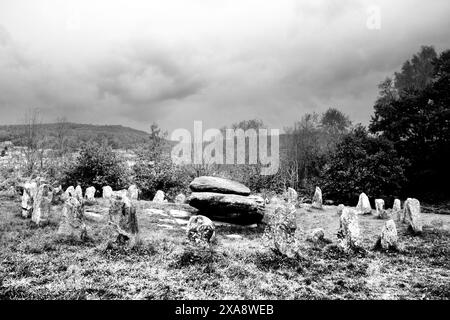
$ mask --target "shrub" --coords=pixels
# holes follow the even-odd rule
[[[78,184],[84,189],[93,185],[96,189],[99,194],[103,186],[109,186],[115,190],[126,188],[128,184],[127,177],[128,177],[127,166],[113,151],[111,147],[94,143],[91,143],[83,147],[78,157],[75,162],[71,164],[65,172],[62,183],[66,187],[70,185],[76,185]]]

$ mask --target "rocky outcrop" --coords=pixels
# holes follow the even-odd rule
[[[261,221],[264,216],[265,200],[259,196],[246,196],[231,194],[227,194],[207,192],[193,192],[187,200],[190,206],[197,208],[201,214],[206,216],[214,220],[240,224],[253,224]]]
[[[246,196],[250,195],[250,189],[244,185],[238,182],[222,178],[207,176],[203,176],[195,179],[189,185],[190,189],[194,192],[206,192],[226,194],[232,194]]]

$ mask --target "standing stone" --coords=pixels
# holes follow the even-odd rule
[[[346,207],[342,204],[340,204],[337,209],[337,215],[340,217],[342,215],[343,211],[345,208]]]
[[[75,197],[75,188],[72,186],[70,186],[66,189],[65,194],[67,198],[71,197]]]
[[[60,186],[58,187],[53,189],[52,195],[52,199],[51,204],[54,205],[59,205],[64,203],[68,198],[69,197],[66,197],[64,192],[62,186]]]
[[[138,200],[139,191],[136,185],[132,185],[128,188],[127,195],[130,200]]]
[[[421,211],[420,206],[420,202],[416,199],[412,198],[408,198],[405,202],[404,207],[404,215],[406,222],[410,224],[409,225],[413,232],[418,233],[422,232],[422,224],[420,221],[420,215]]]
[[[382,249],[387,250],[397,250],[398,248],[398,238],[396,226],[394,221],[392,219],[387,221],[382,229],[380,239],[380,244]]]
[[[113,195],[113,191],[111,187],[109,186],[104,186],[102,189],[102,198],[105,199],[110,199]]]
[[[36,195],[33,202],[33,208],[31,220],[37,225],[41,225],[45,223],[48,219],[50,214],[52,198],[52,190],[50,186],[46,184],[41,184],[38,188]]]
[[[113,225],[118,234],[116,241],[120,244],[124,244],[128,243],[130,246],[134,246],[139,240],[139,232],[135,206],[134,206],[129,198],[125,196],[124,197],[116,196],[116,198],[112,200],[111,205],[109,211],[109,223]]]
[[[287,202],[290,203],[296,203],[298,198],[298,193],[294,189],[289,187],[287,191]]]
[[[197,216],[192,216],[189,220],[187,227],[187,236],[190,241],[196,244],[201,244],[203,245],[208,244],[214,239],[215,235],[215,228],[213,222],[208,218],[204,216],[200,215],[195,215]]]
[[[395,217],[397,221],[401,221],[402,220],[402,216],[401,201],[399,199],[395,199],[394,202],[392,210],[392,212]]]
[[[70,197],[64,204],[60,224],[57,233],[60,236],[69,237],[73,237],[80,240],[84,240],[87,235],[86,226],[84,222],[84,206],[78,199],[74,197]]]
[[[175,198],[175,203],[180,204],[181,204],[185,203],[186,199],[186,196],[183,194],[182,193],[178,194]]]
[[[384,207],[385,205],[385,203],[383,199],[376,199],[375,201],[376,213],[377,217],[381,219],[386,219],[387,217],[387,212]]]
[[[90,201],[94,201],[95,199],[96,188],[94,187],[88,187],[85,192],[85,196],[86,200]]]
[[[312,203],[312,207],[318,209],[322,209],[322,202],[323,204],[322,197],[322,192],[320,188],[318,187],[316,187],[314,196],[313,197]]]
[[[266,226],[263,237],[264,245],[273,251],[278,254],[284,255],[288,257],[293,258],[297,255],[298,243],[295,237],[297,226],[295,215],[295,207],[290,205],[278,205],[274,211],[266,215],[264,219],[266,223]]]
[[[127,196],[128,194],[128,190],[124,189],[121,190],[112,192],[114,193],[112,194],[117,197],[123,198],[124,197],[129,197]]]
[[[358,214],[371,214],[372,209],[370,204],[369,199],[365,193],[361,193],[359,197],[359,200],[356,209]]]
[[[34,182],[29,182],[25,183],[22,197],[22,201],[21,205],[22,209],[22,216],[25,218],[30,218],[32,215],[34,198],[35,198],[37,191],[37,183],[33,181]]]
[[[83,192],[81,186],[77,185],[77,187],[75,189],[75,195],[74,195],[78,200],[79,201],[81,202],[83,198]]]
[[[339,240],[339,245],[346,251],[356,251],[362,248],[361,245],[361,239],[357,213],[355,210],[349,208],[345,208],[342,213],[340,220],[340,225],[339,230],[337,236]]]
[[[158,190],[155,195],[153,199],[153,202],[162,203],[164,202],[164,199],[165,195],[163,191],[159,190]]]

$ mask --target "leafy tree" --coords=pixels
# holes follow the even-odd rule
[[[371,120],[370,131],[393,142],[396,151],[409,160],[409,165],[406,172],[409,182],[406,190],[412,194],[425,195],[427,190],[430,194],[439,192],[444,196],[447,182],[450,177],[448,165],[450,158],[450,80],[450,51],[443,52],[439,57],[431,61],[433,72],[430,76],[429,60],[434,55],[429,52],[425,55],[422,48],[421,54],[416,55],[410,64],[414,67],[413,80],[414,85],[406,89],[401,80],[388,91],[386,85],[381,86],[380,96],[375,105],[375,113]],[[396,80],[411,77],[409,67],[404,67],[401,73],[396,73]]]
[[[401,188],[405,181],[404,170],[405,160],[399,157],[394,149],[393,144],[385,138],[370,136],[368,132],[364,127],[359,125],[343,137],[342,141],[338,143],[334,153],[330,154],[322,176],[323,190],[327,197],[331,199],[341,201],[350,205],[354,205],[355,199],[357,200],[360,193],[364,192],[371,198],[379,197],[388,199],[394,195],[399,195]]]

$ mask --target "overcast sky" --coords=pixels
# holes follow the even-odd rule
[[[72,122],[99,124],[120,124],[148,131],[153,120],[169,131],[177,128],[192,129],[194,120],[202,120],[205,127],[220,127],[240,120],[259,118],[271,127],[280,129],[291,124],[307,112],[320,112],[332,106],[346,112],[354,122],[368,123],[377,94],[377,84],[396,70],[423,45],[432,45],[439,51],[450,48],[450,0],[397,0],[393,1],[319,0],[300,1],[288,0],[206,0],[122,1],[0,0],[0,124],[20,123],[27,108],[38,107],[45,122],[54,122],[58,116],[65,116]],[[368,29],[369,8],[374,5],[381,9],[381,29]]]

